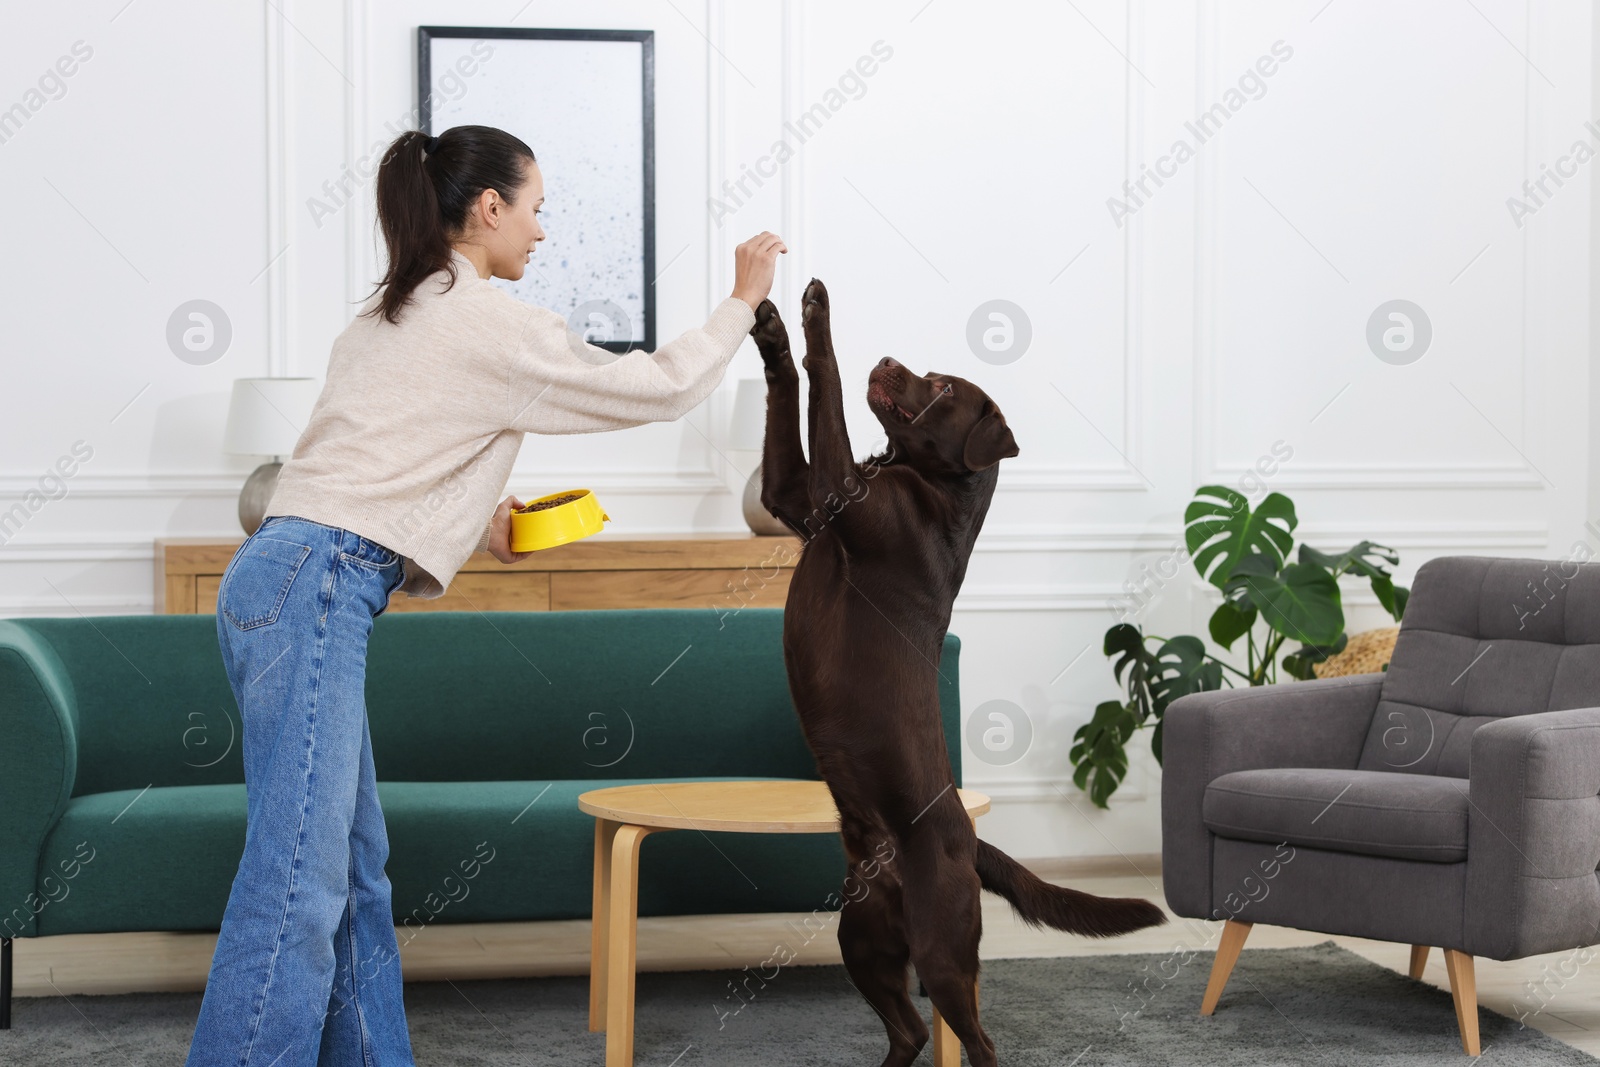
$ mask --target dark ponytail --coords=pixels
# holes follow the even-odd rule
[[[452,238],[460,236],[470,208],[485,189],[493,188],[507,204],[514,204],[526,180],[525,165],[536,161],[532,150],[520,139],[498,128],[478,125],[455,126],[434,138],[419,130],[406,131],[397,137],[381,158],[376,185],[377,216],[388,249],[389,267],[379,283],[383,298],[369,313],[380,313],[392,324],[418,284],[436,271],[449,270],[452,286],[456,277],[451,257]]]

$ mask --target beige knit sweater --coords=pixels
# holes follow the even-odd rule
[[[454,249],[455,283],[444,270],[421,282],[394,325],[377,316],[357,316],[334,341],[322,390],[291,456],[284,464],[266,515],[294,515],[361,534],[398,552],[404,559],[403,589],[412,597],[439,598],[472,552],[487,547],[488,522],[501,498],[525,433],[563,434],[588,433],[680,418],[711,394],[755,321],[752,308],[732,295],[718,304],[705,324],[650,352],[634,351],[620,357],[582,341],[554,311],[521,302],[479,275],[470,260]]]

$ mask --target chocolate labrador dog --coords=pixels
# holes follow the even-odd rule
[[[908,992],[907,962],[912,961],[935,1007],[963,1044],[973,1067],[993,1067],[995,1048],[980,1024],[976,993],[981,932],[980,887],[1005,897],[1026,923],[1102,938],[1165,922],[1163,911],[1147,900],[1102,898],[1047,883],[977,835],[955,790],[938,701],[939,662],[951,611],[996,485],[999,461],[1020,451],[994,400],[967,379],[944,373],[915,374],[890,356],[870,372],[866,400],[886,432],[888,447],[861,464],[854,459],[846,427],[826,288],[813,278],[802,295],[808,379],[810,462],[801,450],[798,379],[786,329],[770,299],[759,305],[752,333],[764,361],[768,395],[762,474],[762,504],[804,540],[784,608],[783,646],[790,690],[811,750],[838,809],[852,879],[867,890],[846,892],[837,932],[845,965],[856,987],[884,1019],[891,1047],[883,1067],[911,1064],[930,1035]]]

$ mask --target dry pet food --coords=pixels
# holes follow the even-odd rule
[[[525,513],[546,510],[578,499],[584,494],[580,493],[570,493],[549,499],[533,502],[520,509]]]

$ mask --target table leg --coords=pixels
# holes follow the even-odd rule
[[[654,828],[623,824],[617,828],[613,840],[608,914],[607,985],[605,1013],[606,1045],[606,1067],[632,1067],[637,923],[638,858],[642,841]]]
[[[615,821],[597,817],[596,824],[593,881],[589,1030],[595,1032],[605,1030],[611,869],[613,841],[620,824]]]
[[[958,1039],[935,1006],[933,1010],[933,1047],[935,1067],[959,1067],[961,1056],[961,1047]]]

